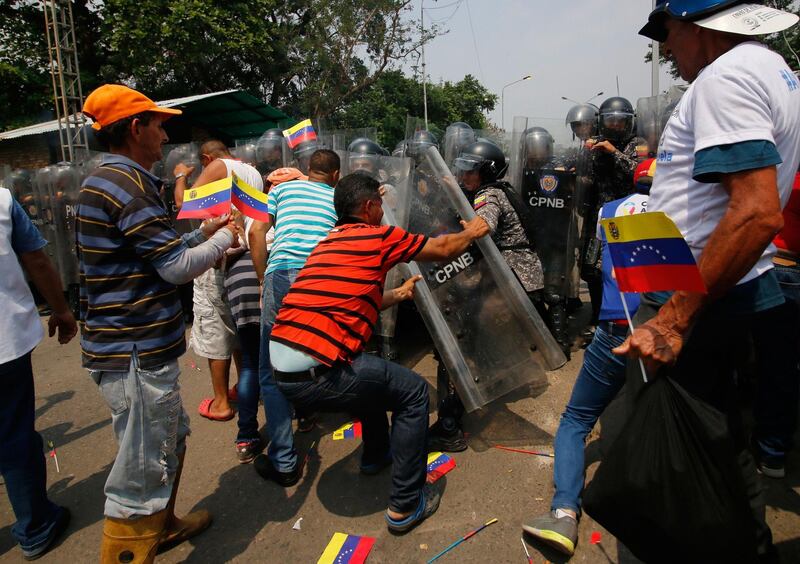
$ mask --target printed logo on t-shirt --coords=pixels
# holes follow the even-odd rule
[[[671,161],[673,157],[673,153],[670,151],[660,151],[658,154],[657,162],[671,162]]]
[[[782,77],[787,84],[789,91],[791,92],[798,89],[800,85],[798,82],[797,78],[793,73],[786,69],[781,69],[780,73]]]

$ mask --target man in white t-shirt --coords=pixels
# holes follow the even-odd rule
[[[754,525],[761,557],[769,559],[774,550],[764,516],[764,504],[753,461],[747,451],[735,402],[728,401],[734,391],[733,364],[738,346],[754,314],[783,304],[783,298],[772,269],[772,240],[783,224],[781,210],[788,200],[800,156],[800,82],[781,57],[751,37],[778,32],[795,24],[799,17],[766,6],[719,0],[659,1],[640,34],[662,43],[666,56],[673,59],[682,78],[691,83],[668,122],[658,147],[657,168],[648,206],[649,211],[663,211],[673,219],[693,251],[709,294],[683,292],[643,294],[633,334],[615,353],[641,358],[650,372],[667,373],[693,394],[728,415],[754,514]],[[628,382],[633,385],[638,364],[630,361]]]
[[[8,189],[0,187],[0,308],[3,313],[0,317],[0,385],[0,470],[16,521],[10,531],[19,544],[25,560],[32,560],[44,554],[65,529],[70,519],[70,511],[51,502],[47,495],[46,461],[43,455],[43,440],[34,427],[35,410],[34,383],[31,362],[32,352],[45,335],[24,271],[53,310],[48,323],[50,337],[58,331],[59,342],[66,345],[77,333],[77,324],[66,303],[58,274],[43,248],[47,244],[20,205],[12,197]]]

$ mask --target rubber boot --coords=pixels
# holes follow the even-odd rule
[[[567,328],[568,320],[566,312],[566,304],[564,300],[561,300],[556,303],[551,304],[549,310],[552,325],[551,330],[554,337],[560,346],[568,361],[571,359],[571,344]]]
[[[212,521],[212,517],[209,511],[203,509],[192,512],[179,519],[174,512],[174,508],[185,458],[185,448],[178,456],[179,463],[176,472],[171,495],[166,510],[167,515],[164,534],[159,542],[158,553],[168,550],[181,543],[199,534],[209,527]]]
[[[168,513],[166,509],[155,514],[134,519],[121,519],[106,517],[104,523],[100,559],[101,564],[149,564],[153,562],[163,535]]]

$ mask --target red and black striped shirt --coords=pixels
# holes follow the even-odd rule
[[[359,222],[334,228],[314,249],[285,297],[271,333],[271,339],[307,354],[329,367],[338,361],[348,361],[361,352],[372,334],[381,306],[386,273],[397,264],[410,261],[425,245],[427,237],[423,235],[413,235],[395,226],[373,226]]]

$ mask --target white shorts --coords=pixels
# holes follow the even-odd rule
[[[195,281],[194,288],[194,320],[191,331],[189,345],[197,355],[205,358],[223,360],[230,359],[233,352],[238,346],[236,327],[229,305],[224,299],[223,277],[221,272],[213,268],[198,277]]]

